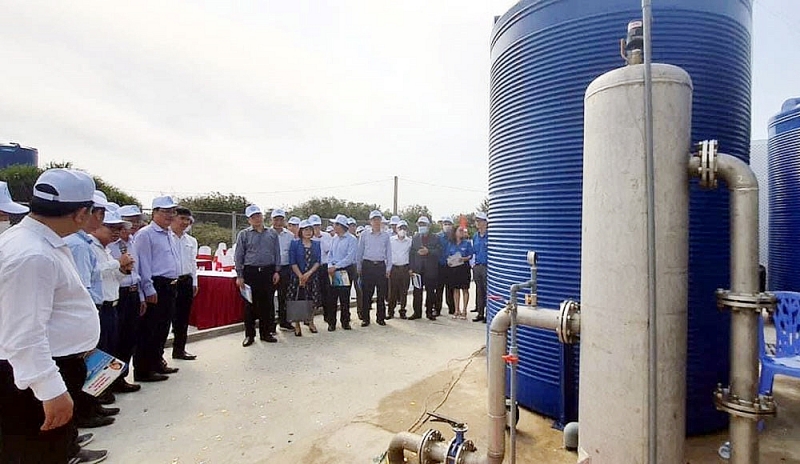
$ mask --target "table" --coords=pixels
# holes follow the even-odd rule
[[[244,300],[235,284],[236,272],[225,272],[198,270],[198,292],[194,299],[190,316],[189,324],[201,330],[243,322]]]

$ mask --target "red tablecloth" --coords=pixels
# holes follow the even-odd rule
[[[198,293],[194,299],[189,324],[200,329],[204,329],[223,326],[243,322],[244,300],[235,284],[235,273],[209,272],[199,271],[198,276]]]

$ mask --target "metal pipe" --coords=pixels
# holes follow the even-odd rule
[[[510,464],[516,464],[516,415],[517,393],[517,365],[518,355],[517,332],[518,321],[517,318],[518,313],[517,292],[523,288],[532,288],[535,284],[536,269],[532,266],[531,273],[531,280],[523,284],[518,284],[512,285],[510,293],[512,296],[509,303],[510,315],[510,333],[511,343],[510,352],[511,360],[510,364],[511,370],[509,383],[511,410],[510,435]]]
[[[730,268],[731,278],[731,293],[754,294],[759,293],[758,268],[758,181],[749,166],[743,161],[731,155],[718,154],[718,176],[725,181],[731,194],[730,217],[731,252]],[[758,397],[759,364],[758,359],[758,315],[756,311],[746,309],[738,310],[733,308],[731,318],[731,338],[730,342],[731,370],[731,394],[748,401],[756,401]],[[756,420],[731,414],[730,423],[731,455],[730,463],[735,464],[759,464],[759,444]]]
[[[656,464],[658,455],[658,352],[657,307],[656,290],[657,286],[656,269],[655,206],[653,120],[651,47],[651,35],[652,9],[650,0],[642,0],[644,60],[645,158],[645,172],[647,200],[648,300],[648,349],[649,353],[648,370],[648,460],[649,464]]]

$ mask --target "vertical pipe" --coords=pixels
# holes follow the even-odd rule
[[[730,217],[731,255],[731,291],[735,293],[755,294],[759,292],[758,267],[758,184],[754,174],[746,163],[730,155],[718,154],[719,177],[725,180],[731,193]],[[758,313],[749,309],[732,310],[730,347],[731,367],[731,394],[749,401],[757,399],[758,393]],[[759,449],[757,421],[753,419],[732,415],[730,420],[731,464],[759,464]]]
[[[648,283],[648,347],[649,351],[648,370],[648,463],[657,464],[658,450],[657,442],[658,432],[658,383],[657,372],[658,361],[657,338],[656,261],[655,222],[655,206],[653,120],[652,97],[651,34],[652,12],[650,0],[642,0],[644,56],[644,94],[645,122],[645,152],[647,206]]]

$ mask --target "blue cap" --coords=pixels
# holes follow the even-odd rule
[[[263,212],[259,206],[255,205],[249,205],[245,210],[245,215],[249,218],[255,214],[263,214]]]
[[[94,180],[87,174],[81,171],[69,169],[55,168],[57,169],[50,169],[41,174],[34,185],[33,196],[42,200],[60,203],[85,203],[94,201],[95,185]]]

